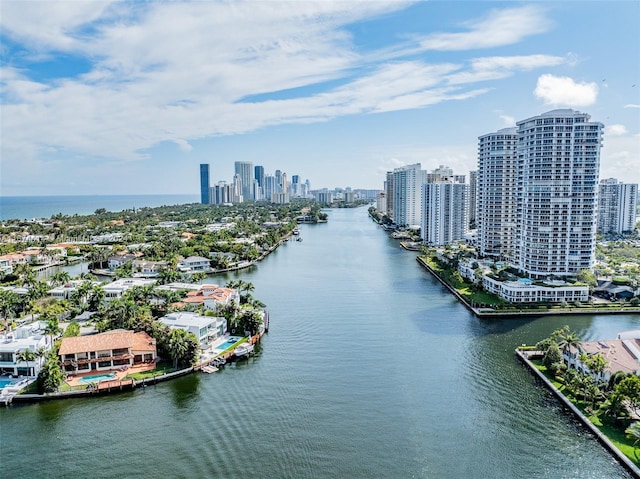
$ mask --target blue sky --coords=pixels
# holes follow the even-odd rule
[[[640,2],[461,2],[305,1],[197,2],[22,1],[0,0],[1,73],[0,78],[1,195],[199,193],[198,163],[211,163],[212,181],[232,179],[234,161],[252,161],[271,173],[277,169],[309,179],[313,187],[383,188],[384,172],[401,165],[420,162],[425,170],[446,164],[462,175],[475,168],[477,137],[555,108],[575,108],[606,125],[600,175],[640,184]]]

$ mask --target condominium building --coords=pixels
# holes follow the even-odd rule
[[[474,171],[470,171],[469,178],[469,206],[468,215],[470,228],[473,225],[475,228],[476,222],[476,213],[477,204],[476,200],[477,196],[478,174],[477,170],[472,170]]]
[[[253,163],[249,162],[244,162],[238,161],[234,163],[235,169],[235,173],[239,178],[241,182],[241,194],[244,201],[249,201],[254,199],[252,194],[253,190],[254,177],[255,173]]]
[[[401,227],[419,226],[421,222],[420,216],[421,194],[421,187],[425,180],[425,172],[421,168],[421,163],[415,164],[393,169],[393,207],[394,223]]]
[[[544,278],[551,275],[571,277],[583,269],[592,269],[595,257],[595,244],[598,178],[603,125],[597,122],[591,122],[588,114],[569,109],[559,109],[517,122],[517,129],[506,129],[479,137],[477,211],[478,239],[481,255],[504,256],[532,278]]]
[[[394,219],[394,204],[393,206],[394,193],[393,172],[386,172],[386,180],[384,184],[384,190],[386,202],[386,206],[385,208],[387,217],[393,221]]]
[[[423,242],[428,245],[443,246],[464,239],[464,235],[468,230],[468,198],[469,186],[462,181],[456,182],[453,176],[449,178],[442,178],[434,182],[422,184],[421,219],[421,231]]]
[[[611,178],[602,180],[599,185],[598,206],[598,216],[597,231],[603,233],[620,233],[633,231],[636,223],[636,210],[638,198],[638,184],[625,184],[615,179]]]
[[[584,269],[592,269],[595,257],[598,180],[603,124],[591,121],[588,114],[569,109],[558,109],[518,122],[518,153],[519,157],[517,202],[518,212],[516,234],[516,257],[519,268],[533,278],[551,275],[562,276],[571,276]]]
[[[210,179],[209,164],[200,164],[200,174],[201,196],[201,204],[209,204],[210,200],[209,193],[210,189],[209,182],[210,184]]]
[[[477,176],[476,216],[475,220],[478,232],[478,243],[481,255],[502,256],[513,259],[515,246],[517,170],[518,166],[517,151],[517,128],[506,128],[479,137],[478,150],[478,165]]]

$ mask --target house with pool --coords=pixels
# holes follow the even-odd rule
[[[70,374],[79,374],[97,371],[108,371],[121,370],[143,363],[155,364],[157,353],[156,340],[144,332],[136,332],[125,330],[116,330],[98,334],[63,338],[59,350],[59,357],[65,371]]]
[[[191,312],[173,312],[159,319],[161,323],[168,326],[173,329],[178,328],[194,334],[198,340],[202,349],[206,349],[210,347],[213,342],[227,333],[227,323],[226,319],[222,317],[204,316]]]
[[[44,360],[44,355],[38,356],[31,361],[21,361],[20,353],[29,350],[34,353],[50,349],[50,344],[41,327],[42,325],[38,322],[19,327],[14,330],[0,336],[0,371],[3,375],[22,376],[32,377],[37,376]]]

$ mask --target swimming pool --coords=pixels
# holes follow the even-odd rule
[[[87,383],[98,382],[108,380],[112,380],[116,378],[116,373],[110,373],[108,374],[103,374],[99,375],[87,376],[83,377],[78,380],[79,383]]]
[[[243,339],[240,337],[229,337],[226,342],[216,346],[215,349],[224,351],[225,350],[229,348],[235,344],[241,339]]]
[[[0,378],[0,389],[13,384],[18,382],[17,381],[13,379],[8,379]]]

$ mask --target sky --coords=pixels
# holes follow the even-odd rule
[[[386,170],[418,162],[427,171],[446,164],[462,175],[477,167],[477,137],[556,108],[574,108],[605,125],[600,177],[640,184],[640,1],[493,2],[275,1],[46,1],[0,0],[0,195],[199,194],[199,163],[210,163],[212,183],[233,178],[235,161],[249,161],[273,174],[277,169],[310,181],[312,188],[342,187],[382,189]]]

